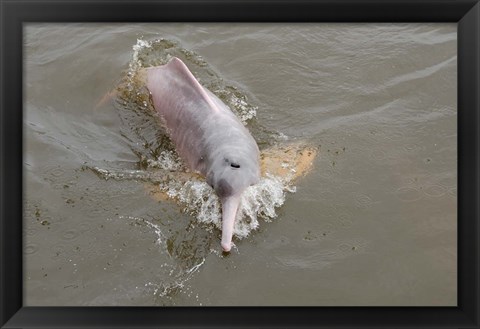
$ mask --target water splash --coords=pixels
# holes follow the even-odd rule
[[[202,258],[198,263],[187,269],[183,269],[180,273],[178,269],[168,264],[164,264],[164,268],[169,271],[169,276],[176,278],[170,282],[147,282],[144,286],[152,291],[152,293],[158,301],[162,301],[163,305],[167,305],[173,301],[173,297],[177,294],[181,292],[188,294],[190,298],[192,293],[189,293],[188,281],[193,277],[195,273],[199,271],[202,265],[204,265],[206,259]],[[197,293],[195,297],[197,302],[199,302],[199,297]]]
[[[186,169],[182,161],[176,152],[172,150],[162,150],[156,160],[146,159],[148,168],[157,168],[166,170],[177,171],[181,170],[186,171]]]
[[[247,93],[231,83],[226,83],[208,64],[200,55],[183,48],[175,41],[164,39],[144,40],[139,38],[132,48],[133,52],[125,77],[119,85],[117,106],[122,124],[122,135],[128,140],[132,150],[140,158],[138,171],[108,171],[98,168],[90,168],[98,175],[106,179],[132,179],[146,182],[155,193],[160,193],[174,200],[181,205],[184,212],[192,216],[206,227],[215,227],[221,229],[221,208],[219,200],[213,190],[203,179],[187,173],[187,168],[176,152],[174,146],[163,129],[161,119],[157,117],[148,91],[145,87],[142,72],[145,68],[166,64],[174,56],[182,59],[199,82],[223,101],[249,129],[261,148],[270,146],[277,142],[286,140],[287,136],[277,133],[273,133],[256,122],[257,107],[249,103]],[[248,188],[243,194],[236,221],[234,233],[237,238],[244,238],[259,227],[259,219],[270,221],[276,217],[276,209],[284,203],[286,192],[295,192],[287,180],[270,175],[265,177],[257,184]]]
[[[95,167],[88,167],[101,178],[119,180],[132,180],[146,182],[151,191],[163,194],[181,205],[183,212],[193,216],[198,223],[208,225],[221,229],[221,205],[218,197],[210,186],[201,178],[193,174],[182,172],[131,170],[108,170]],[[283,178],[271,175],[261,178],[260,182],[247,188],[242,195],[234,229],[234,235],[242,240],[259,227],[259,220],[270,221],[277,217],[276,209],[285,203],[286,192],[295,192],[295,186],[290,185],[288,178]],[[158,167],[168,167],[170,159],[165,162],[159,161]],[[158,235],[159,240],[163,239],[162,235]]]

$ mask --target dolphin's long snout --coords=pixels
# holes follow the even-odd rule
[[[222,200],[222,235],[221,244],[223,251],[228,252],[231,250],[232,244],[232,240],[236,215],[240,201],[240,195],[233,195],[226,198]]]

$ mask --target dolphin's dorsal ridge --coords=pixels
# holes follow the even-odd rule
[[[178,58],[174,56],[166,65],[166,67],[171,68],[182,75],[184,78],[189,83],[193,90],[195,90],[210,107],[216,111],[219,111],[219,109],[208,93],[204,89],[188,68],[185,63]]]

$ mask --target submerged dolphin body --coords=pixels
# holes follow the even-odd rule
[[[257,144],[247,129],[226,105],[210,91],[202,87],[184,63],[179,59],[174,57],[165,65],[147,69],[147,87],[151,94],[155,109],[160,115],[166,126],[168,134],[174,143],[178,153],[192,170],[198,172],[204,176],[208,184],[213,187],[221,202],[222,208],[222,236],[221,243],[223,250],[228,252],[231,248],[235,219],[243,191],[249,186],[257,183],[260,178],[259,151]]]

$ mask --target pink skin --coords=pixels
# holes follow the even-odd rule
[[[221,245],[224,252],[230,252],[232,245],[232,240],[234,228],[235,220],[238,208],[240,201],[240,195],[236,195],[229,197],[222,201],[222,234]]]
[[[185,161],[192,170],[198,172],[204,176],[207,182],[215,191],[219,197],[222,204],[222,235],[221,246],[225,252],[231,251],[235,219],[242,193],[249,186],[258,182],[260,178],[259,149],[254,139],[246,128],[227,106],[221,100],[208,90],[201,86],[183,62],[177,58],[172,58],[168,64],[147,69],[147,87],[151,94],[155,109],[163,119],[170,137],[175,144],[177,152]]]

